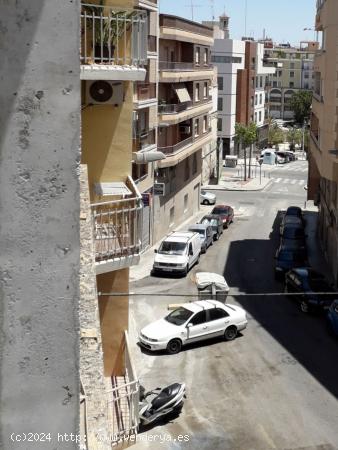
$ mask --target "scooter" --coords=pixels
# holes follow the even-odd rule
[[[148,425],[154,422],[160,418],[174,412],[179,412],[182,408],[184,402],[184,398],[186,398],[185,391],[185,384],[175,383],[163,388],[157,388],[146,393],[144,387],[140,385],[140,392],[139,415],[141,425]],[[152,395],[154,396],[152,400],[148,402],[147,397]]]

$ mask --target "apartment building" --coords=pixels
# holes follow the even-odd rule
[[[212,84],[214,73],[210,58],[210,48],[213,43],[213,32],[209,27],[184,19],[175,16],[161,14],[160,18],[158,120],[158,151],[163,153],[167,158],[158,162],[155,170],[154,193],[154,238],[155,242],[199,210],[199,202],[202,177],[202,158],[203,152],[209,152],[203,148],[212,144],[213,136],[211,129],[211,113],[213,108],[212,95]]]
[[[314,200],[319,205],[319,236],[334,277],[337,283],[338,277],[338,237],[337,233],[338,213],[337,193],[338,173],[338,92],[337,70],[338,66],[338,44],[337,40],[338,18],[338,3],[334,0],[317,0],[316,29],[322,36],[322,48],[315,54],[314,65],[314,88],[311,119],[310,136],[308,198]]]
[[[138,263],[141,249],[143,204],[141,194],[132,177],[132,163],[143,148],[140,133],[136,134],[133,125],[135,104],[143,101],[141,95],[135,99],[135,92],[141,92],[140,83],[148,82],[147,89],[153,92],[153,78],[146,79],[153,50],[154,39],[149,38],[149,31],[156,32],[151,12],[156,12],[155,1],[107,0],[103,2],[87,2],[81,5],[81,72],[82,104],[82,151],[81,162],[83,166],[81,182],[82,204],[82,262],[83,272],[81,322],[81,361],[80,368],[84,406],[81,410],[84,426],[90,439],[90,448],[95,448],[95,438],[102,424],[98,418],[107,417],[109,434],[115,444],[138,431],[138,380],[131,358],[128,345],[129,267]],[[140,117],[139,122],[147,129],[149,125]],[[149,114],[150,107],[156,108],[156,103],[145,107]],[[154,98],[144,100],[151,103]]]
[[[147,52],[146,77],[144,81],[138,81],[134,83],[134,106],[133,129],[133,150],[132,177],[138,188],[142,196],[143,202],[143,209],[142,238],[141,240],[142,250],[147,249],[153,242],[153,196],[154,174],[154,162],[159,158],[155,156],[157,148],[157,128],[158,96],[158,50],[159,28],[159,17],[157,0],[146,0],[139,3],[139,7],[146,11],[148,23],[148,39]]]
[[[271,41],[265,41],[264,56],[265,65],[275,67],[276,71],[269,78],[268,101],[268,111],[269,117],[277,119],[291,120],[295,117],[290,104],[293,93],[302,90],[313,90],[314,83],[313,64],[314,56],[319,44],[313,41],[307,41],[301,42],[298,48],[292,47],[288,44],[283,44],[271,46]]]

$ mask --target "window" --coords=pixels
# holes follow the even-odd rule
[[[198,137],[199,133],[199,119],[195,119],[194,128],[194,136],[197,137]]]
[[[263,76],[260,76],[260,86],[262,89],[263,85]]]
[[[290,82],[289,85],[290,88],[293,88],[294,86],[294,82]]]
[[[263,98],[262,94],[260,94],[259,103],[260,104],[264,103],[263,102]]]
[[[199,83],[196,83],[195,86],[195,100],[197,103],[200,99],[200,87]]]
[[[223,99],[222,97],[218,97],[218,105],[217,107],[218,111],[223,111]]]
[[[212,55],[211,60],[212,62],[219,63],[229,63],[227,64],[235,63],[239,64],[242,62],[242,58],[240,57],[225,56],[217,55]]]
[[[147,176],[148,174],[148,164],[137,164],[133,163],[132,166],[132,177],[134,181],[137,181]]]
[[[254,115],[255,121],[256,124],[257,122],[257,113],[256,111]]]
[[[219,308],[211,308],[213,309],[209,309],[209,319],[210,321],[217,320],[221,319],[225,317],[228,317],[229,315],[226,311]]]
[[[208,63],[208,49],[206,48],[204,48],[204,59],[203,57],[204,61],[204,64],[207,65]]]
[[[257,99],[258,97],[256,93],[255,98],[255,105],[257,105]]]
[[[208,116],[204,116],[203,119],[203,133],[205,133],[208,129]]]
[[[290,69],[294,69],[295,68],[295,64],[296,63],[292,62],[290,64]]]
[[[195,64],[200,64],[200,47],[196,47],[195,50]]]
[[[309,73],[307,72],[304,73],[304,78],[307,79],[309,79]]]
[[[174,224],[175,209],[174,206],[170,208],[170,216],[169,221],[169,225],[171,228]]]
[[[223,90],[223,77],[219,77],[217,78],[218,88],[219,90]]]
[[[273,81],[273,87],[277,87],[277,81]]]
[[[295,76],[295,72],[294,71],[290,71],[290,77],[294,77]]]
[[[193,326],[202,324],[206,322],[206,311],[204,310],[199,312],[190,320],[190,322]]]
[[[190,175],[189,158],[186,158],[185,161],[185,171],[184,180],[187,181],[189,179]]]
[[[263,112],[259,111],[259,122],[261,122],[262,118],[262,113]]]
[[[186,213],[188,209],[188,194],[185,194],[184,197],[184,213]]]
[[[220,132],[222,132],[222,118],[218,118],[217,125],[217,130]]]
[[[204,82],[203,95],[203,96],[205,100],[208,96],[208,82]]]
[[[197,153],[194,153],[193,156],[193,163],[192,172],[194,175],[197,171]]]

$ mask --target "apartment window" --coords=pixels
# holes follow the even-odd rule
[[[217,55],[212,55],[211,57],[211,61],[215,63],[225,63],[229,64],[234,63],[240,64],[242,62],[242,58],[240,57],[225,56]]]
[[[263,112],[259,111],[259,122],[261,122],[262,118],[262,113]]]
[[[304,89],[309,89],[309,84],[307,83],[304,84]]]
[[[203,119],[203,133],[205,133],[207,131],[208,127],[208,116],[204,116]]]
[[[197,171],[197,153],[194,153],[193,156],[193,161],[192,172],[194,175]]]
[[[186,181],[188,180],[190,175],[189,158],[186,158],[185,161],[185,173],[184,180]]]
[[[294,69],[295,68],[295,64],[296,63],[292,62],[290,64],[290,69]]]
[[[194,128],[194,136],[197,137],[198,137],[199,133],[199,119],[195,119]]]
[[[258,86],[258,75],[256,78],[256,89]]]
[[[195,64],[200,64],[200,47],[196,47],[195,50]]]
[[[257,113],[256,111],[254,115],[255,117],[255,123],[257,123]]]
[[[293,88],[294,86],[294,82],[290,82],[289,85],[290,88]]]
[[[261,93],[260,95],[259,104],[262,104],[263,102],[263,97]]]
[[[203,95],[205,99],[208,97],[208,82],[204,82]]]
[[[169,226],[172,227],[174,224],[175,212],[175,208],[174,206],[170,208]]]
[[[273,87],[277,87],[277,81],[273,81]]]
[[[217,125],[217,130],[220,132],[222,132],[222,118],[218,118]]]
[[[260,76],[260,86],[262,89],[263,85],[263,76]]]
[[[147,176],[148,174],[148,164],[137,164],[133,163],[132,166],[132,177],[134,181],[137,181]]]
[[[217,78],[218,88],[219,90],[223,90],[223,77],[219,77]]]
[[[184,197],[184,212],[185,214],[188,210],[188,194],[185,194]]]
[[[197,83],[195,85],[195,100],[197,103],[200,99],[200,85],[201,84]]]
[[[222,97],[218,97],[218,105],[217,107],[218,111],[223,111],[223,99]]]
[[[204,61],[204,64],[207,65],[208,63],[208,49],[206,48],[204,48],[204,53],[203,53],[204,55],[204,59],[203,57]]]
[[[290,77],[294,77],[295,76],[295,72],[294,71],[290,71]]]
[[[309,79],[309,73],[307,72],[304,73],[304,78],[307,79]]]
[[[258,97],[256,93],[255,98],[255,105],[257,105],[257,97]]]

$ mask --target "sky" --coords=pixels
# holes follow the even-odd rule
[[[239,39],[245,35],[245,5],[247,2],[247,17],[246,36],[251,36],[259,40],[263,35],[263,29],[265,29],[265,35],[272,38],[276,43],[284,43],[299,44],[300,41],[313,40],[315,35],[313,30],[315,20],[316,6],[316,0],[159,0],[160,4],[160,12],[184,17],[190,19],[192,18],[191,1],[197,6],[194,9],[194,20],[200,22],[203,20],[211,20],[212,16],[212,2],[214,5],[215,17],[218,18],[220,14],[226,13],[230,18],[230,37],[234,39]],[[313,28],[305,31],[304,28]]]

